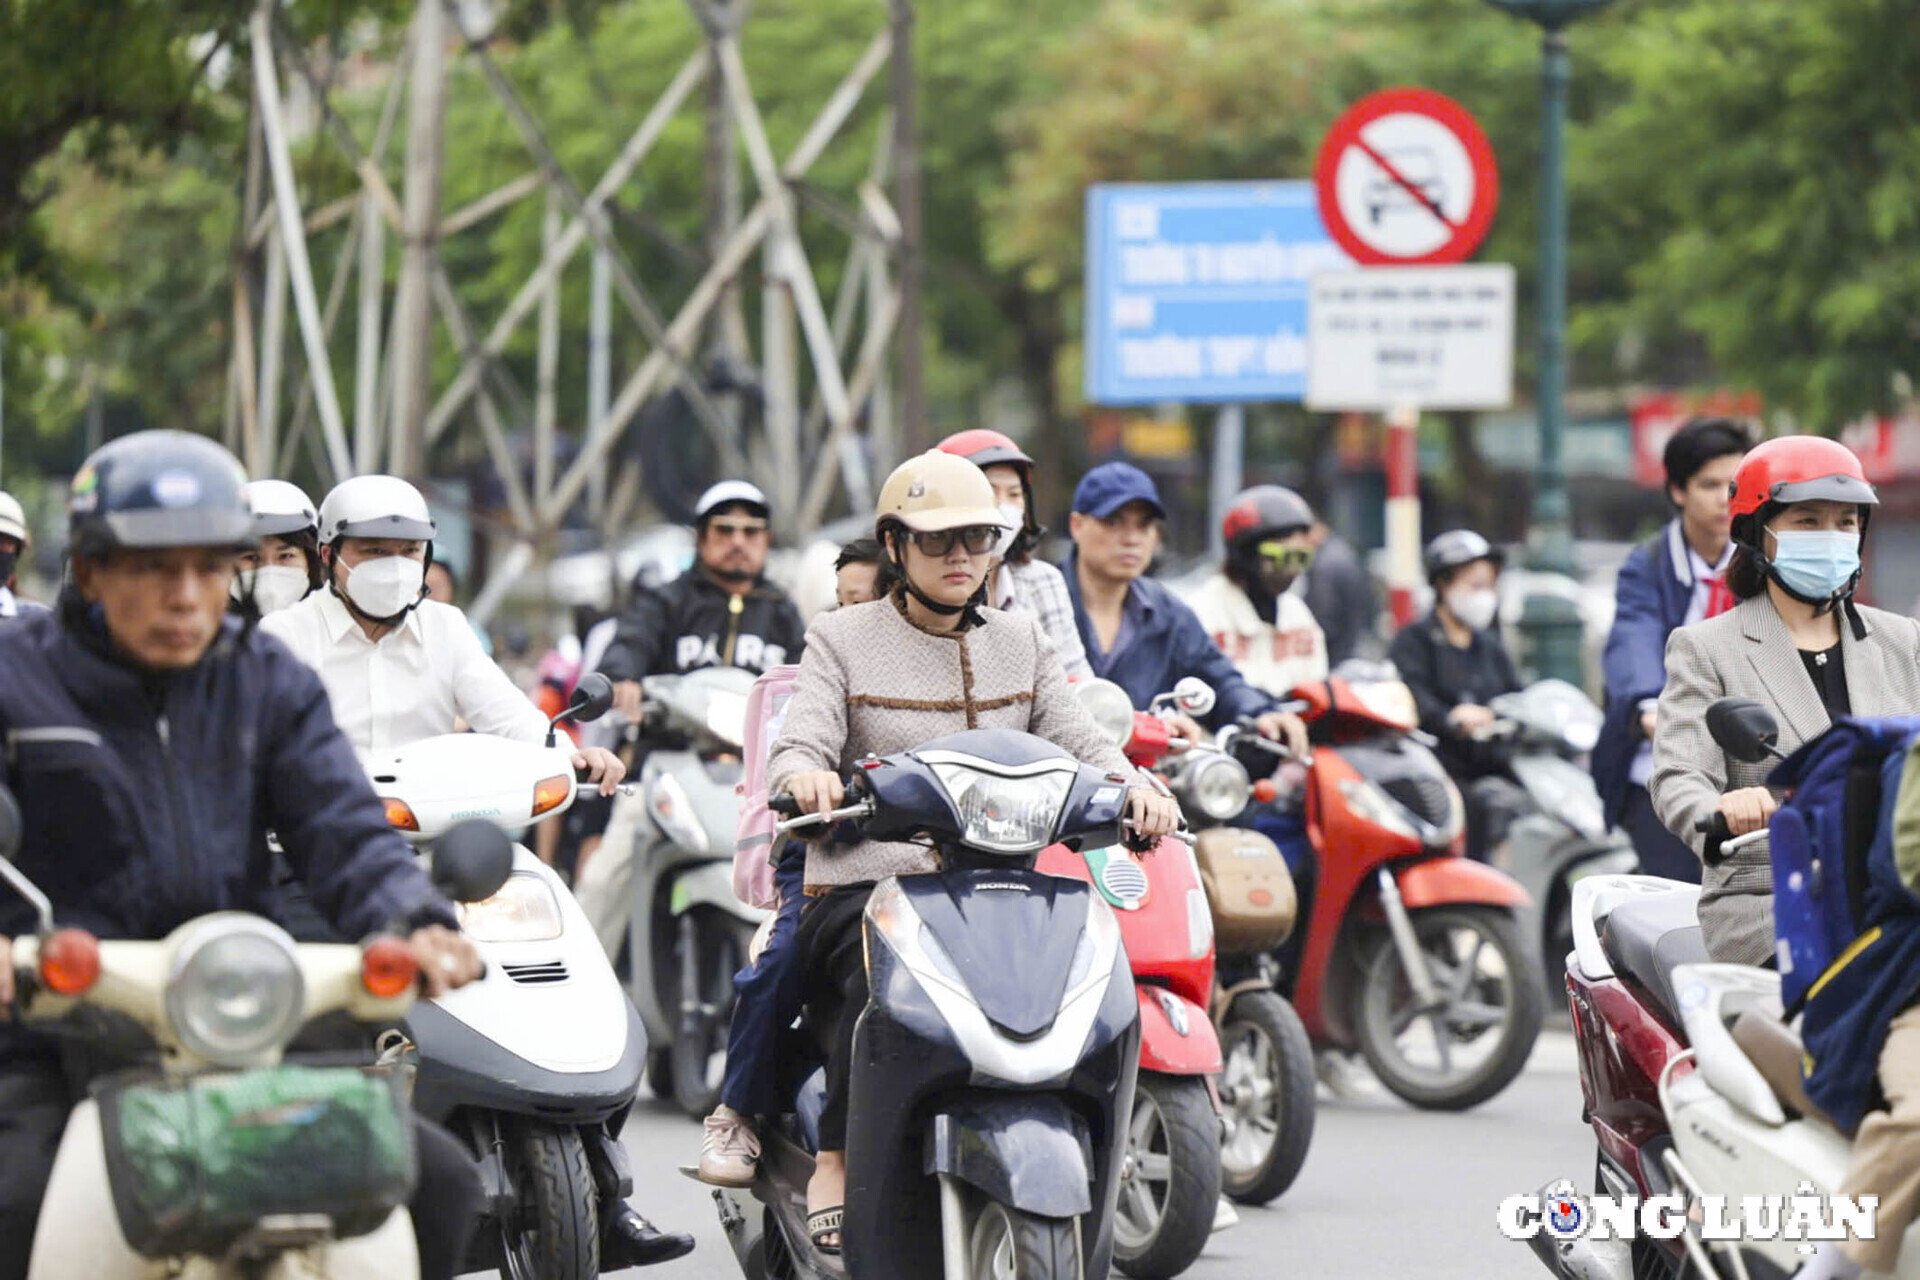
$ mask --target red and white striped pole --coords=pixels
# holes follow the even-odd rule
[[[1387,414],[1385,452],[1387,495],[1385,506],[1386,545],[1388,553],[1387,581],[1390,607],[1396,629],[1406,626],[1415,619],[1415,596],[1420,579],[1421,533],[1421,514],[1418,490],[1418,408],[1403,404]]]

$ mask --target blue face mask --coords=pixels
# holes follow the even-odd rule
[[[1783,587],[1809,600],[1824,601],[1849,583],[1862,567],[1859,554],[1860,536],[1854,532],[1824,531],[1788,531],[1775,533],[1776,550],[1770,562]]]

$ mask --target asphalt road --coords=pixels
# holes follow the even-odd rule
[[[1593,1165],[1591,1133],[1579,1122],[1579,1088],[1571,1038],[1567,1031],[1545,1030],[1527,1070],[1504,1094],[1466,1115],[1418,1113],[1381,1091],[1336,1099],[1322,1088],[1314,1143],[1300,1179],[1286,1195],[1266,1209],[1242,1209],[1240,1224],[1214,1236],[1200,1262],[1185,1274],[1193,1280],[1376,1280],[1382,1276],[1435,1280],[1538,1280],[1546,1274],[1525,1246],[1504,1240],[1494,1228],[1496,1205],[1507,1195],[1534,1191],[1556,1176],[1586,1177]],[[675,1166],[698,1159],[699,1129],[690,1120],[648,1100],[637,1110],[625,1133],[636,1173],[637,1205],[657,1222],[696,1234],[700,1245],[691,1257],[658,1267],[621,1273],[627,1279],[726,1280],[740,1275],[720,1231],[709,1191],[679,1174]]]

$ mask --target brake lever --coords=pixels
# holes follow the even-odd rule
[[[824,815],[817,812],[803,814],[776,824],[775,831],[780,834],[787,834],[801,827],[817,825],[831,825],[841,821],[871,816],[875,807],[873,801],[869,798],[858,801],[854,804],[833,810]]]

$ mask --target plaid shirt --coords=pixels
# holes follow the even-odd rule
[[[998,579],[994,606],[1004,611],[1023,612],[1036,618],[1052,643],[1069,679],[1088,679],[1093,674],[1087,658],[1064,577],[1056,566],[1036,558],[1019,565],[1003,564]]]

